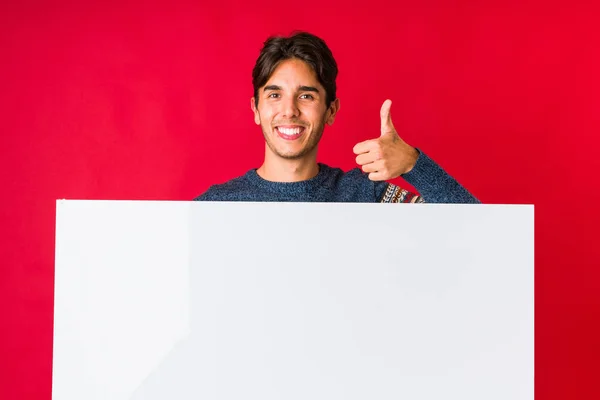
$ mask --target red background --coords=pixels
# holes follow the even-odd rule
[[[56,1],[2,5],[0,11],[0,175],[2,226],[0,241],[0,399],[50,399],[51,389],[55,199],[145,199],[188,200],[211,185],[241,174],[262,162],[263,140],[250,112],[251,69],[266,36],[303,28],[326,38],[340,65],[339,92],[342,107],[334,126],[326,129],[319,160],[346,169],[354,167],[353,144],[379,135],[379,108],[386,97],[393,99],[392,114],[395,126],[406,141],[425,150],[485,203],[527,203],[536,205],[536,399],[600,399],[597,378],[600,371],[600,260],[596,230],[599,220],[597,174],[600,169],[596,155],[600,125],[600,14],[588,4],[569,1],[551,3],[368,1],[368,10],[342,1],[254,3],[221,0],[210,5],[162,4],[77,5]]]

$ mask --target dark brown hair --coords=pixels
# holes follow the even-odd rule
[[[331,51],[323,40],[312,34],[305,32],[295,32],[290,37],[278,36],[272,36],[266,40],[254,67],[252,74],[255,101],[258,105],[258,90],[265,85],[279,63],[285,60],[295,58],[303,61],[310,65],[315,72],[319,82],[324,88],[326,92],[326,103],[328,108],[336,98],[336,80],[338,72],[337,64]]]

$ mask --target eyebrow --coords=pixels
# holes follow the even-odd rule
[[[319,91],[316,87],[306,86],[300,86],[299,89],[300,91],[304,91],[313,92],[319,93]]]
[[[299,91],[303,91],[314,92],[319,93],[319,92],[318,88],[310,86],[301,86],[297,89],[299,89]],[[275,85],[269,85],[264,87],[263,91],[276,90],[282,90],[281,86]]]

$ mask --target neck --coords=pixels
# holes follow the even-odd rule
[[[312,152],[304,157],[297,159],[285,159],[278,156],[267,150],[265,154],[265,160],[261,167],[257,169],[258,175],[265,180],[275,182],[296,182],[308,180],[316,176],[320,170],[316,160],[316,151]]]

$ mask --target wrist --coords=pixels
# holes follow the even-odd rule
[[[407,168],[405,170],[401,175],[403,175],[409,173],[415,166],[418,160],[420,152],[415,148],[411,146],[410,145],[407,153],[408,155],[408,160],[409,160]]]

